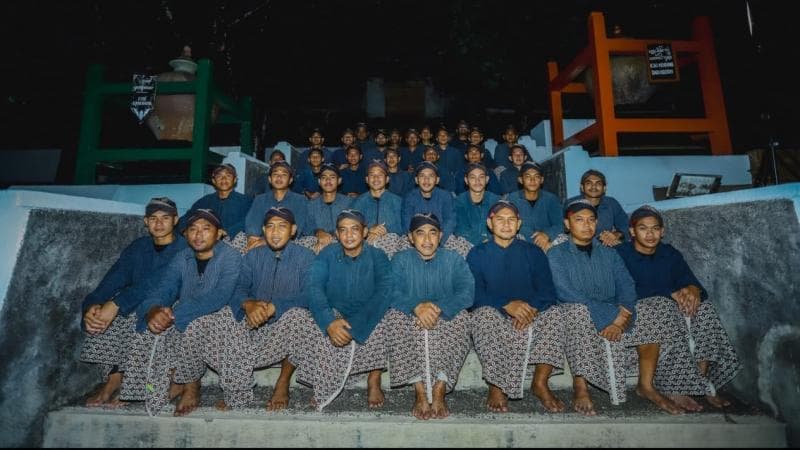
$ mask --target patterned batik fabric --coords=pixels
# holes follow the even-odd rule
[[[531,375],[531,366],[538,364],[547,364],[558,369],[563,369],[565,359],[564,350],[564,326],[560,307],[551,307],[537,315],[531,326],[523,330],[515,329],[511,318],[493,307],[485,306],[471,312],[471,333],[474,347],[482,366],[483,379],[488,383],[498,387],[511,399],[523,398],[526,381]]]
[[[93,335],[85,333],[86,338],[81,350],[80,361],[100,365],[104,383],[115,365],[120,372],[124,372],[124,365],[127,353],[127,348],[135,332],[136,314],[132,313],[124,317],[118,315],[103,333]]]
[[[205,373],[207,364],[218,374],[226,405],[232,409],[249,407],[254,400],[253,357],[252,344],[249,331],[242,322],[236,322],[230,307],[226,306],[220,310],[192,321],[183,333],[179,333],[178,348],[174,381],[179,384],[184,384],[199,381]]]
[[[322,410],[340,394],[350,376],[375,370],[387,368],[387,317],[381,320],[363,345],[352,341],[344,347],[337,347],[332,344],[327,334],[323,333],[308,311],[304,311],[305,315],[300,326],[302,331],[299,335],[296,357],[297,365],[297,380],[313,387],[314,392],[313,400],[318,411]]]
[[[383,251],[391,261],[394,254],[411,247],[409,242],[407,236],[403,235],[402,236],[395,233],[387,233],[387,234],[377,239],[369,244]]]
[[[148,330],[133,333],[129,344],[125,362],[123,366],[125,370],[120,391],[120,400],[133,401],[144,401],[148,412],[152,416],[157,415],[164,406],[168,403],[171,375],[175,365],[179,334],[175,328],[173,327],[158,335],[153,334]]]
[[[600,337],[585,305],[572,303],[559,305],[564,320],[565,334],[565,352],[572,376],[583,376],[590,383],[610,394],[612,404],[616,405],[626,401],[625,377],[638,372],[636,346],[651,343],[660,343],[660,354],[653,385],[663,393],[679,393],[687,395],[702,395],[707,389],[688,350],[688,339],[684,331],[685,325],[675,302],[662,296],[639,300],[636,307],[637,316],[634,328],[625,333],[620,342],[612,342]]]
[[[474,245],[464,238],[460,236],[450,235],[445,243],[444,242],[443,248],[455,251],[463,258],[465,258]]]
[[[300,342],[299,335],[305,331],[305,321],[309,311],[302,308],[292,308],[287,311],[275,322],[271,324],[266,324],[249,332],[252,340],[253,368],[260,368],[269,367],[281,363],[286,357],[292,365],[298,366],[297,356]]]
[[[308,235],[310,236],[305,236],[295,239],[296,244],[306,248],[315,252],[316,253],[315,247],[318,241],[316,237],[312,235]],[[336,242],[335,238],[332,242]]]
[[[231,246],[237,250],[242,254],[246,254],[247,240],[247,234],[243,231],[241,231],[232,238],[226,235],[222,240],[225,243]]]
[[[741,368],[740,362],[727,334],[713,305],[710,301],[703,301],[700,306],[695,316],[690,319],[686,317],[687,331],[689,338],[689,347],[696,361],[709,361],[709,367],[706,379],[709,384],[707,394],[716,396],[716,390],[731,381]]]
[[[444,381],[446,385],[446,392],[452,391],[470,348],[469,333],[469,313],[463,310],[450,320],[440,318],[435,327],[429,330],[424,329],[416,324],[416,317],[391,309],[387,316],[390,353],[390,376],[392,388],[422,382],[425,386],[429,404],[431,401],[433,385],[438,381]]]

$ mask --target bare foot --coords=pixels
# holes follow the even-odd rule
[[[431,418],[431,409],[430,405],[427,401],[425,394],[424,393],[420,396],[418,393],[414,405],[412,409],[412,415],[418,419],[423,420],[427,420]]]
[[[498,387],[493,385],[489,385],[489,389],[486,402],[488,409],[494,412],[508,412],[508,396]]]
[[[718,408],[724,408],[731,405],[731,401],[726,398],[718,395],[716,396],[706,395],[705,398],[713,407]]]
[[[375,409],[380,408],[384,405],[385,397],[381,387],[381,372],[377,370],[370,373],[368,377],[368,384],[367,388],[368,392],[368,405],[370,409]]]
[[[200,388],[200,381],[185,384],[179,401],[175,409],[174,416],[186,416],[195,410],[199,406]]]
[[[653,388],[652,387],[648,388],[637,386],[636,391],[637,395],[650,401],[663,410],[673,415],[677,415],[685,413],[685,410]]]
[[[547,385],[542,386],[540,385],[534,385],[532,388],[532,392],[540,401],[545,410],[552,413],[557,413],[565,411],[565,405],[563,401],[553,394]]]
[[[230,411],[231,409],[226,403],[223,398],[222,399],[215,402],[214,406],[216,410],[221,411]]]
[[[597,414],[590,396],[587,383],[583,378],[575,377],[573,384],[574,391],[573,402],[573,406],[576,411],[586,416],[594,416]]]
[[[95,393],[88,397],[85,403],[87,407],[92,407],[107,406],[114,396],[121,384],[122,378],[122,372],[116,372],[108,376],[108,379]]]
[[[289,399],[289,392],[288,385],[285,386],[280,384],[276,384],[275,388],[272,395],[270,399],[267,403],[266,408],[269,411],[276,411],[284,409],[288,407]]]
[[[675,394],[670,394],[666,396],[677,405],[687,411],[694,412],[699,412],[703,410],[703,406],[692,398],[691,396]]]
[[[112,397],[112,399],[107,402],[104,406],[109,408],[113,408],[114,409],[124,407],[128,405],[128,402],[120,400],[118,394]]]
[[[431,418],[438,419],[443,419],[449,416],[449,410],[445,401],[446,387],[445,383],[443,381],[439,381],[434,385],[431,406]]]
[[[171,401],[178,397],[182,394],[184,386],[184,385],[172,382],[170,386],[169,393],[169,400]]]

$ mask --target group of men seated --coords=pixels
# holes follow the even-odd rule
[[[400,195],[391,191],[401,153],[378,148],[361,174],[366,191],[342,191],[345,168],[334,151],[332,163],[319,162],[312,147],[307,161],[319,191],[305,183],[302,194],[290,190],[299,183],[290,164],[276,160],[269,168],[270,190],[251,199],[234,191],[238,176],[231,165],[221,165],[211,174],[215,192],[198,200],[182,218],[170,198],[154,198],[146,207],[144,221],[149,233],[130,244],[83,304],[83,325],[87,335],[80,359],[102,365],[105,383],[86,400],[88,405],[118,406],[130,401],[144,401],[151,415],[175,399],[175,415],[189,415],[200,404],[200,381],[208,366],[217,372],[224,397],[217,409],[246,408],[254,403],[254,370],[279,365],[281,371],[266,409],[279,410],[288,407],[291,377],[313,389],[313,405],[322,411],[357,374],[367,374],[367,406],[380,409],[385,399],[380,376],[388,368],[392,387],[413,386],[416,394],[411,414],[420,419],[448,417],[446,395],[453,389],[470,348],[477,353],[488,388],[487,407],[494,412],[507,412],[509,399],[523,398],[526,383],[547,412],[563,412],[567,405],[548,385],[550,376],[568,366],[573,378],[572,409],[587,416],[597,414],[588,385],[607,391],[614,405],[626,401],[625,376],[639,373],[635,392],[671,414],[702,410],[701,396],[715,408],[730,404],[716,390],[731,380],[741,366],[706,292],[678,250],[664,242],[664,219],[658,210],[645,205],[629,215],[607,194],[604,174],[591,169],[581,177],[581,195],[563,202],[542,188],[545,173],[537,163],[519,158],[512,145],[508,157],[512,165],[500,174],[515,174],[515,190],[501,194],[488,189],[493,171],[479,161],[470,161],[459,174],[466,190],[456,196],[440,186],[447,167],[424,159],[412,164],[414,188]],[[349,144],[344,156],[348,160],[363,149]]]

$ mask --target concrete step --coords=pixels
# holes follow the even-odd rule
[[[462,368],[455,388],[456,390],[487,389],[486,384],[482,378],[482,368],[476,353],[471,349]],[[280,370],[279,366],[256,370],[254,374],[256,385],[272,387],[278,378]],[[567,389],[572,387],[572,377],[566,362],[564,372],[554,372],[550,379],[550,388],[555,389]],[[213,371],[208,370],[202,381],[203,385],[217,385],[218,377]],[[388,389],[390,385],[390,371],[383,372],[382,383],[383,387]],[[626,378],[628,386],[636,386],[636,376]],[[359,381],[358,386],[365,387],[366,379]],[[292,376],[292,387],[300,387]],[[533,375],[531,370],[529,377]]]
[[[211,405],[222,396],[218,386],[203,387],[201,408],[186,417],[172,417],[169,405],[157,418],[148,417],[142,404],[132,404],[118,410],[78,407],[67,407],[50,413],[45,422],[44,447],[542,447],[715,447],[726,448],[763,447],[783,447],[787,446],[785,425],[737,402],[723,412],[710,411],[677,416],[670,416],[630,392],[629,401],[621,406],[610,406],[608,396],[598,391],[593,393],[598,415],[594,417],[585,417],[574,412],[545,414],[538,402],[528,396],[524,399],[510,402],[508,414],[487,413],[484,405],[486,390],[461,390],[448,395],[451,416],[441,420],[418,421],[409,414],[415,396],[410,388],[388,391],[385,405],[380,411],[369,411],[366,406],[366,395],[361,389],[346,390],[320,414],[309,405],[310,388],[293,389],[291,408],[280,412],[268,412],[260,407],[240,411],[218,412]],[[256,395],[262,404],[272,391],[259,386]],[[570,391],[555,391],[569,405]]]

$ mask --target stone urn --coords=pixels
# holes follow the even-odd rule
[[[170,95],[160,95],[157,90],[154,102],[154,110],[147,116],[146,121],[157,140],[180,141],[192,141],[195,109],[195,95],[180,94]],[[185,46],[180,57],[173,59],[169,63],[173,70],[158,75],[157,82],[192,81],[196,78],[197,65],[191,57],[191,50],[190,46]],[[215,104],[212,108],[211,122],[213,125],[218,115],[218,108]]]

